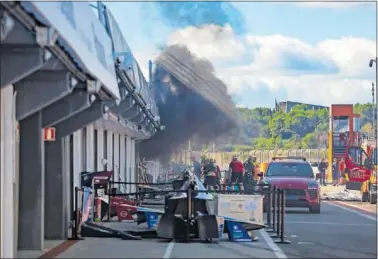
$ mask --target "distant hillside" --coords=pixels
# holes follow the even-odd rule
[[[242,118],[242,125],[241,127],[219,137],[214,142],[215,149],[221,151],[238,151],[252,149],[295,148],[323,148],[328,146],[329,113],[327,109],[312,110],[307,110],[304,105],[297,105],[292,108],[290,112],[286,113],[280,111],[276,112],[267,108],[253,108],[255,109],[241,108],[238,109]],[[372,119],[373,109],[372,104],[355,104],[355,112],[361,114],[361,119],[362,131],[368,134],[372,134]],[[213,147],[212,143],[203,143],[203,146],[194,139],[192,141],[192,148],[212,150]]]

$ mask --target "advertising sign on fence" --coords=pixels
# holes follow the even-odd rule
[[[83,197],[82,216],[82,223],[88,222],[92,221],[93,217],[92,218],[93,210],[93,196],[91,188],[87,187],[84,187],[83,190]]]
[[[263,197],[260,195],[242,195],[224,194],[220,194],[215,197],[216,209],[216,215],[220,215],[225,217],[229,217],[254,223],[264,225],[263,218]]]

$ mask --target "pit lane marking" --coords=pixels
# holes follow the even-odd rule
[[[175,242],[173,241],[171,241],[167,246],[164,253],[163,258],[165,259],[169,259],[172,253]]]
[[[311,242],[299,242],[296,244],[303,245],[312,245],[315,243]]]
[[[272,239],[267,233],[264,229],[259,230],[259,231],[262,237],[265,241],[271,250],[273,251],[277,258],[286,259],[288,258],[284,252],[282,250]]]
[[[351,226],[367,226],[372,227],[370,226],[374,226],[377,224],[372,224],[354,223],[348,223],[330,222],[321,222],[303,221],[285,221],[285,223],[290,224],[301,224],[312,225],[316,224],[321,225],[334,225]]]
[[[337,207],[344,210],[358,215],[371,220],[376,221],[377,221],[377,216],[371,216],[364,213],[360,212],[356,210],[358,208],[354,209],[350,208],[352,207],[345,207],[349,205],[350,204],[346,205],[340,205],[335,203],[329,202],[325,202],[328,204],[332,206]]]
[[[363,213],[366,213],[374,217],[376,214],[377,213],[376,208],[377,208],[376,205],[374,205],[363,203],[350,203],[343,201],[339,201],[335,200],[333,201],[332,202],[332,204],[337,204],[342,206],[351,208]]]

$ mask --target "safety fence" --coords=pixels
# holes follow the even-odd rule
[[[259,150],[253,150],[237,152],[213,152],[191,151],[184,150],[176,153],[172,156],[172,160],[177,163],[181,161],[187,164],[191,163],[190,162],[190,157],[193,156],[200,160],[204,156],[215,159],[218,165],[220,165],[223,169],[228,167],[228,165],[232,159],[233,156],[238,156],[239,160],[245,161],[250,156],[255,157],[257,163],[267,162],[271,161],[273,157],[278,156],[296,156],[305,157],[308,162],[313,163],[318,163],[322,158],[326,159],[327,157],[328,150],[324,148],[325,149],[281,149]]]
[[[166,169],[161,165],[159,161],[154,161],[142,160],[138,159],[137,164],[137,168],[138,182],[143,182],[148,183],[155,182],[161,172]]]
[[[92,192],[91,190],[87,188],[83,188],[75,187],[74,198],[74,202],[72,211],[73,211],[70,225],[71,231],[71,240],[78,240],[82,239],[81,236],[81,227],[82,223],[88,220],[89,216],[90,204],[90,200],[93,199]]]
[[[120,222],[130,220],[134,221],[138,223],[145,221],[145,218],[137,218],[137,206],[158,206],[162,207],[163,213],[167,213],[167,199],[173,195],[185,193],[186,204],[187,208],[183,217],[185,218],[184,222],[192,222],[196,218],[193,202],[193,194],[210,193],[215,195],[220,194],[228,194],[263,195],[263,207],[262,212],[265,216],[265,229],[272,234],[272,238],[277,238],[277,243],[291,243],[285,237],[285,218],[286,196],[285,189],[278,188],[267,184],[255,184],[254,188],[244,191],[246,192],[230,190],[224,184],[220,190],[197,190],[190,188],[183,190],[184,180],[177,180],[169,184],[159,183],[152,183],[147,186],[143,183],[139,182],[119,182],[109,181],[105,193],[102,197],[96,197],[96,190],[93,196],[90,188],[75,188],[75,207],[72,228],[72,239],[82,239],[82,233],[81,229],[83,225],[92,224],[87,222],[100,221],[116,221]],[[135,188],[124,188],[130,190],[135,189],[135,192],[120,193],[114,190],[118,190],[117,185],[133,185]],[[187,241],[191,239],[190,231],[191,227],[189,223],[185,224],[185,234],[183,239]],[[129,233],[128,238],[133,235]],[[107,208],[100,208],[104,206]],[[93,210],[91,214],[91,207]]]

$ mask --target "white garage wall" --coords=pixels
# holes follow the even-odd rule
[[[114,142],[113,149],[113,163],[114,177],[114,181],[119,181],[119,172],[120,174],[119,167],[119,141],[120,135],[115,133],[113,135]],[[120,186],[118,185],[115,186],[119,189]]]
[[[84,166],[83,159],[87,159],[85,158],[87,157],[83,158],[83,155],[87,153],[82,150],[87,147],[83,145],[83,131],[86,129],[80,129],[73,134],[73,153],[74,151],[73,157],[74,161],[73,162],[73,168],[74,170],[73,175],[74,187],[80,187],[80,174],[81,172],[87,170]]]
[[[95,170],[94,157],[95,154],[94,149],[94,130],[93,125],[88,125],[85,130],[86,130],[86,171],[91,172]]]
[[[14,184],[16,183],[15,172],[15,123],[16,125],[15,116],[15,104],[13,96],[13,86],[9,85],[0,90],[0,119],[1,149],[0,170],[1,178],[0,176],[1,208],[0,212],[1,222],[0,227],[1,236],[0,243],[1,247],[0,256],[2,258],[15,258],[15,240],[14,235],[15,231],[14,196]]]
[[[97,129],[97,166],[97,170],[99,171],[103,171],[104,169],[103,158],[104,160],[104,130],[102,129]]]
[[[107,133],[107,170],[113,170],[113,134],[112,132],[108,130]]]
[[[136,172],[136,165],[135,140],[128,136],[100,128],[96,126],[97,133],[96,138],[97,145],[96,150],[94,153],[95,143],[94,125],[88,125],[88,126],[78,131],[73,134],[74,144],[74,156],[73,154],[74,163],[73,167],[74,169],[74,186],[80,186],[80,173],[83,171],[93,171],[97,168],[99,170],[114,170],[114,181],[129,181],[133,182],[137,181]],[[134,191],[136,190],[135,186],[119,186],[121,191]],[[107,162],[105,167],[103,163],[105,156]],[[95,152],[98,157],[94,158]],[[150,173],[154,175],[154,171]],[[96,160],[96,165],[94,164]]]
[[[122,135],[120,135],[120,140],[119,144],[120,148],[120,152],[119,157],[120,157],[119,166],[120,177],[120,181],[126,181],[126,175],[125,177],[126,167],[125,169],[126,165],[126,136]],[[121,185],[120,188],[122,192],[125,192],[126,190],[125,185]]]

